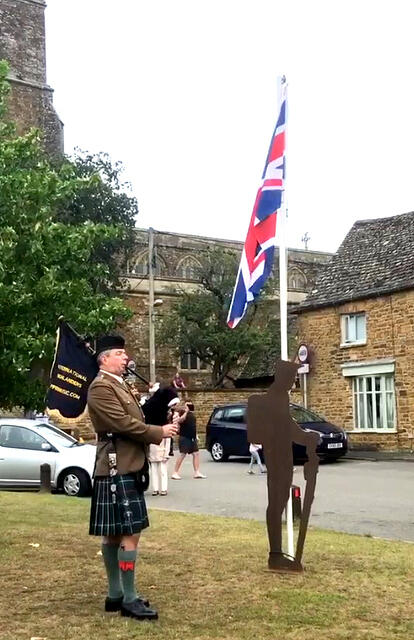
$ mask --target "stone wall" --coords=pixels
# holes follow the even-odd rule
[[[267,389],[234,389],[202,390],[197,388],[195,389],[189,389],[184,393],[179,394],[182,400],[189,399],[194,403],[197,420],[197,429],[203,444],[207,422],[212,411],[215,406],[243,402],[247,402],[249,396],[253,394],[264,393]],[[77,432],[85,441],[94,440],[94,432],[89,418],[87,415],[80,419],[69,423],[61,420],[54,415],[51,419],[52,422],[67,432],[72,433]],[[299,391],[293,391],[291,395],[291,401],[301,403],[301,395]]]
[[[53,410],[49,416],[50,421],[67,433],[77,438],[81,437],[85,441],[95,441],[95,434],[88,412],[86,411],[83,416],[77,419],[71,419],[70,421],[60,418]]]
[[[41,129],[44,134],[44,146],[50,155],[63,153],[63,126],[53,107],[53,90],[46,84],[45,23],[44,18],[45,4],[42,0],[0,0],[0,58],[9,61],[9,79],[11,84],[8,117],[17,123],[17,134],[23,134],[33,127]]]
[[[350,435],[350,445],[354,448],[365,448],[394,450],[411,449],[413,445],[414,425],[414,389],[412,365],[414,358],[414,291],[408,291],[392,295],[348,303],[340,306],[310,311],[300,315],[298,319],[299,339],[310,346],[313,353],[310,373],[308,377],[308,407],[322,414],[329,420],[345,428]],[[395,357],[395,391],[397,418],[397,433],[390,433],[357,432],[354,427],[351,379],[343,376],[341,368],[343,363],[374,360]],[[367,326],[367,343],[363,345],[340,347],[341,338],[340,315],[365,311]]]

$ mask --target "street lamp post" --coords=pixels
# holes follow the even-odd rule
[[[155,381],[155,317],[154,308],[159,305],[163,304],[163,300],[159,299],[154,300],[154,266],[153,262],[154,252],[154,241],[153,228],[149,227],[148,268],[149,292],[148,308],[149,316],[149,359],[150,381],[152,385]]]

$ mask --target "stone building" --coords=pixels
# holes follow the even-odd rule
[[[351,447],[395,450],[412,449],[414,432],[414,383],[412,366],[414,359],[414,212],[392,217],[356,222],[327,267],[321,273],[309,296],[297,309],[299,338],[310,346],[312,357],[307,387],[308,406],[349,431]]]
[[[240,255],[243,247],[242,242],[177,233],[154,231],[154,256],[153,265],[154,271],[155,297],[162,300],[163,304],[154,309],[154,325],[168,310],[182,291],[197,287],[196,271],[204,252],[211,247],[217,247],[233,251]],[[128,292],[125,299],[135,314],[133,318],[124,329],[132,356],[139,371],[148,378],[149,346],[148,268],[148,229],[137,229],[137,248],[134,256],[128,263],[127,270]],[[333,254],[306,250],[289,249],[288,258],[288,301],[290,308],[303,300],[312,287],[318,274],[330,259]],[[210,373],[202,362],[192,353],[177,355],[156,340],[156,373],[166,379],[171,378],[177,367],[181,370],[187,383],[192,386],[207,387],[210,380]],[[276,280],[278,273],[278,250],[277,249],[274,264]],[[275,284],[275,296],[279,295]]]
[[[42,0],[0,0],[0,60],[5,59],[9,64],[9,78],[11,85],[11,94],[9,98],[9,118],[17,123],[18,134],[26,133],[32,126],[43,130],[45,150],[52,155],[63,153],[63,125],[53,108],[53,90],[46,82],[45,19],[44,15],[46,3]]]

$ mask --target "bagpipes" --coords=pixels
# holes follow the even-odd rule
[[[150,396],[142,406],[142,408],[145,418],[147,424],[157,425],[161,426],[166,424],[169,420],[169,412],[173,406],[179,403],[179,396],[174,388],[163,383],[156,383],[157,388],[151,392],[150,388]]]

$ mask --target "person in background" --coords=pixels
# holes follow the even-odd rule
[[[194,404],[188,401],[185,404],[185,408],[179,411],[180,417],[178,418],[179,432],[179,455],[176,461],[174,471],[171,478],[175,480],[180,480],[179,471],[186,455],[191,454],[193,458],[194,479],[203,479],[207,477],[200,472],[200,456],[198,446],[198,442],[196,430],[196,418],[194,412]]]
[[[149,386],[149,396],[142,405],[142,409],[145,416],[145,420],[147,424],[160,425],[170,422],[169,417],[168,418],[170,410],[174,405],[179,403],[179,398],[176,389],[171,385],[169,386],[161,381],[158,381]],[[174,456],[173,445],[173,438],[170,438],[169,456]]]
[[[159,495],[163,496],[167,495],[168,487],[168,464],[171,438],[163,438],[160,444],[150,444],[149,451],[150,472],[152,492],[153,496]]]
[[[178,371],[177,371],[174,377],[171,382],[172,386],[176,389],[186,389],[186,386],[183,379]]]
[[[255,461],[258,465],[261,473],[266,473],[266,470],[262,464],[259,451],[263,448],[261,444],[251,443],[249,446],[249,451],[251,455],[250,463],[249,468],[247,472],[249,474],[254,474],[253,467]]]

